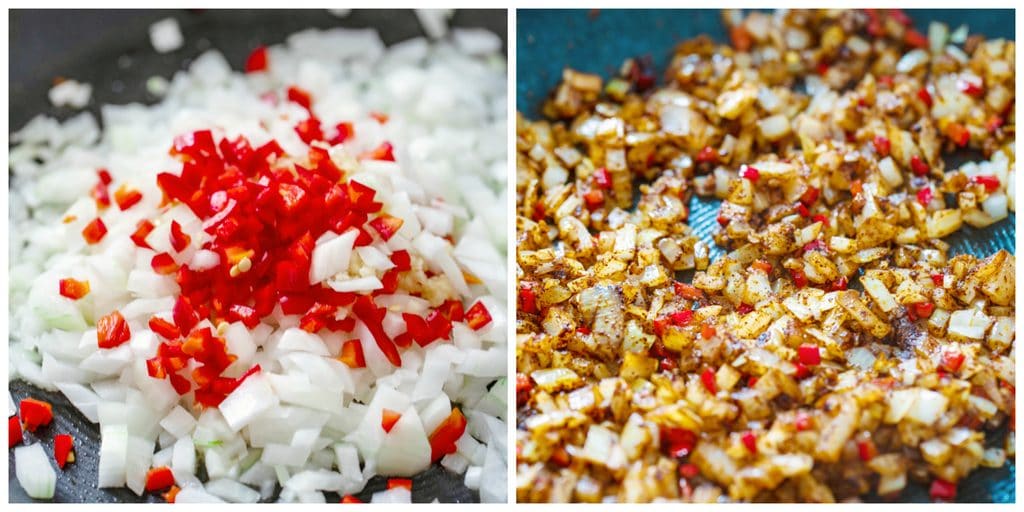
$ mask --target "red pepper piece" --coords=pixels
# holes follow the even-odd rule
[[[151,377],[157,379],[164,379],[167,374],[166,369],[164,368],[162,359],[159,356],[146,360],[147,374]]]
[[[933,105],[933,99],[929,91],[924,86],[917,91],[917,96],[921,101],[925,103],[928,108],[931,108]]]
[[[369,331],[374,338],[378,346],[391,364],[396,367],[402,367],[401,357],[393,341],[384,331],[382,323],[384,312],[373,303],[372,297],[368,296],[360,296],[353,305],[353,312],[359,319],[363,321]]]
[[[324,136],[319,119],[313,116],[311,116],[295,124],[294,129],[302,141],[308,145],[314,143],[312,142],[323,140]]]
[[[873,459],[877,454],[877,449],[875,443],[869,438],[858,440],[857,444],[859,457],[862,461],[867,462]]]
[[[174,477],[169,467],[161,466],[149,470],[146,477],[145,488],[146,492],[153,492],[170,488],[174,483]]]
[[[172,504],[176,502],[176,497],[180,491],[180,488],[176,485],[172,485],[170,489],[166,492],[161,494],[166,503]]]
[[[432,451],[431,462],[438,462],[443,456],[456,451],[456,442],[461,438],[465,431],[467,423],[466,419],[458,408],[453,408],[450,414],[433,432],[429,438]]]
[[[730,40],[734,48],[740,52],[745,52],[749,50],[753,44],[753,40],[752,36],[745,26],[741,25],[733,25],[730,29]]]
[[[820,195],[820,191],[817,187],[809,186],[800,197],[800,202],[809,207],[813,205],[817,200]]]
[[[173,373],[168,376],[172,385],[172,386],[179,395],[183,395],[189,392],[191,388],[191,383],[186,379],[180,375]]]
[[[740,176],[754,183],[755,183],[759,180],[760,176],[758,169],[750,166],[744,166],[740,172]]]
[[[246,73],[253,73],[267,70],[268,65],[267,52],[267,48],[261,45],[254,49],[249,55],[246,60],[244,68]]]
[[[821,239],[816,239],[809,242],[802,247],[803,252],[818,251],[827,252],[827,246]]]
[[[674,290],[677,295],[685,299],[693,301],[701,300],[704,298],[704,294],[701,290],[690,284],[679,282],[674,282]]]
[[[23,441],[23,433],[21,424],[17,416],[9,416],[9,448],[12,448]]]
[[[988,118],[985,125],[986,131],[990,133],[994,133],[1002,127],[1005,121],[1001,116],[994,114]]]
[[[602,167],[595,170],[594,175],[594,181],[597,186],[602,189],[607,190],[612,189],[613,185],[612,179],[609,171],[606,168]]]
[[[298,104],[307,110],[311,109],[312,101],[310,93],[302,88],[293,85],[289,87],[286,92],[286,96],[289,102],[290,101]]]
[[[984,186],[985,191],[990,193],[998,190],[1001,184],[999,178],[993,175],[979,175],[971,177],[971,182],[977,184]]]
[[[536,300],[536,296],[532,289],[532,285],[528,283],[521,283],[519,294],[520,311],[530,314],[537,312]]]
[[[820,349],[817,345],[809,344],[803,344],[798,347],[797,354],[801,363],[808,366],[814,366],[821,363]]]
[[[176,301],[172,311],[173,321],[183,335],[191,332],[193,327],[199,322],[199,317],[189,300],[183,296],[179,296]]]
[[[588,210],[592,211],[597,209],[604,205],[605,199],[604,192],[600,189],[594,189],[582,195]]]
[[[970,80],[960,79],[957,82],[958,89],[967,95],[977,98],[984,96],[984,90],[982,86]]]
[[[802,379],[807,377],[811,375],[810,369],[805,365],[799,361],[792,362],[795,368],[794,377],[798,379]]]
[[[121,345],[129,340],[131,336],[130,329],[126,321],[119,311],[116,310],[100,318],[97,322],[97,338],[99,348],[113,348]]]
[[[90,292],[90,285],[88,280],[81,281],[71,278],[60,279],[59,286],[59,294],[72,300],[79,300]]]
[[[260,322],[260,318],[255,309],[249,306],[238,304],[236,304],[229,307],[227,316],[229,321],[241,321],[247,328],[252,329],[256,327]]]
[[[811,428],[811,418],[806,412],[802,411],[798,411],[794,423],[794,425],[797,431],[805,431]]]
[[[175,340],[181,336],[180,332],[174,324],[157,316],[152,316],[148,322],[150,330],[167,340]]]
[[[752,431],[748,430],[741,435],[741,440],[750,453],[755,454],[758,452],[757,447],[757,439],[756,434]]]
[[[710,146],[704,146],[698,154],[695,159],[699,163],[713,163],[717,162],[718,158],[718,153],[716,149]]]
[[[409,490],[411,493],[412,487],[412,479],[396,478],[391,478],[387,480],[386,489],[389,490],[399,488],[403,488]]]
[[[916,192],[916,198],[919,203],[923,206],[927,207],[931,203],[934,198],[934,195],[931,187],[924,187]]]
[[[691,453],[695,447],[697,440],[697,434],[691,430],[674,427],[659,426],[659,435],[661,442],[661,447],[670,457],[679,458],[685,457]]]
[[[386,214],[381,214],[381,215],[369,221],[369,225],[379,234],[384,241],[390,240],[394,235],[401,228],[404,223],[403,219]]]
[[[680,465],[678,471],[680,476],[684,478],[694,478],[700,473],[699,469],[695,464],[691,463],[685,463]]]
[[[945,129],[945,133],[950,140],[954,142],[957,146],[964,147],[967,145],[970,139],[970,133],[964,125],[956,122],[952,122],[947,124]]]
[[[103,168],[97,170],[97,174],[100,182],[104,185],[110,185],[113,181],[112,177],[107,169]]]
[[[139,202],[144,196],[137,190],[122,184],[115,192],[114,199],[120,210],[124,211],[130,208]]]
[[[811,218],[812,222],[819,222],[823,224],[823,226],[828,227],[829,225],[829,221],[827,216],[823,214],[819,214],[815,215]]]
[[[931,275],[932,280],[934,285],[941,288],[944,284],[944,280],[945,276],[941,273],[936,273]]]
[[[887,137],[881,136],[875,136],[872,142],[875,149],[879,156],[883,158],[889,155],[891,150],[891,141]]]
[[[904,42],[909,46],[916,48],[925,48],[929,45],[927,37],[920,32],[914,29],[909,29],[904,34]]]
[[[951,373],[956,373],[961,367],[965,359],[965,355],[957,349],[949,349],[944,351],[942,357],[942,368]]]
[[[372,150],[363,153],[357,157],[361,160],[395,161],[392,143],[388,142],[383,142]]]
[[[346,504],[355,504],[364,503],[360,499],[354,496],[349,494],[344,496],[339,503]]]
[[[803,270],[799,269],[791,269],[790,272],[794,285],[798,288],[802,288],[808,286],[808,280]]]
[[[751,263],[751,268],[762,271],[766,274],[770,274],[773,268],[773,267],[769,261],[762,259],[758,259]]]
[[[109,194],[109,190],[106,184],[99,182],[91,189],[90,194],[95,201],[98,209],[102,210],[110,206],[111,202]]]
[[[517,405],[523,405],[528,401],[530,392],[533,386],[529,376],[523,373],[517,373],[516,378]]]
[[[863,185],[861,180],[853,180],[850,184],[850,190],[851,194],[855,196],[861,194],[863,191]]]
[[[910,162],[911,169],[914,174],[918,176],[923,176],[928,174],[931,168],[917,155],[912,155]]]
[[[335,145],[343,143],[351,138],[355,135],[354,126],[351,122],[341,122],[335,126],[336,135],[333,136],[330,140],[331,145]]]
[[[707,391],[713,395],[717,393],[717,388],[715,375],[715,371],[711,368],[707,368],[701,373],[700,377],[703,384]]]
[[[379,112],[375,111],[371,111],[368,115],[375,120],[380,124],[386,124],[389,119],[389,115]]]
[[[359,339],[353,339],[345,342],[342,346],[341,352],[338,359],[347,365],[351,368],[364,368],[366,365],[362,347]]]
[[[831,291],[839,291],[846,290],[848,286],[848,278],[845,276],[841,276],[831,284]]]
[[[941,501],[946,502],[954,500],[957,494],[957,484],[940,479],[935,479],[932,483],[929,490],[929,494],[932,500],[937,502]]]
[[[411,259],[407,250],[402,249],[392,253],[390,257],[391,262],[395,265],[395,269],[401,272],[411,270]]]
[[[745,303],[741,303],[741,304],[737,306],[736,310],[742,315],[745,315],[753,311],[753,306]]]
[[[492,318],[486,307],[482,302],[478,301],[466,311],[465,318],[467,325],[474,330],[479,330],[491,322]]]
[[[34,433],[40,427],[49,425],[53,419],[53,413],[51,404],[41,400],[30,398],[21,399],[19,406],[19,413],[24,429]]]
[[[401,413],[390,409],[384,408],[382,411],[382,417],[381,424],[382,428],[386,433],[390,433],[395,424],[398,422],[401,417]]]
[[[181,252],[191,244],[191,236],[183,232],[180,224],[176,221],[172,221],[171,225],[169,238],[172,246],[176,252]]]
[[[59,468],[63,469],[68,461],[74,462],[74,456],[72,455],[73,443],[73,438],[67,434],[57,434],[54,439],[54,450],[55,460]]]
[[[91,245],[99,243],[104,238],[107,233],[107,228],[101,219],[97,217],[83,228],[82,232],[83,237],[87,243]]]
[[[431,331],[431,338],[430,343],[438,339],[448,339],[452,329],[452,324],[450,319],[444,315],[440,309],[437,309],[428,314],[426,321]],[[421,346],[425,346],[426,345],[420,342]]]
[[[130,237],[136,246],[144,248],[150,248],[145,239],[154,228],[154,225],[148,220],[143,220],[139,222],[135,231]]]
[[[687,325],[692,321],[694,314],[693,310],[684,310],[670,314],[669,317],[673,325],[678,326],[683,326]]]
[[[702,327],[701,334],[702,338],[706,340],[710,339],[717,335],[717,330],[715,326],[710,324],[704,324]]]
[[[179,268],[171,256],[167,253],[157,253],[151,260],[151,266],[156,273],[163,275],[167,275],[174,274]]]
[[[800,216],[805,218],[810,216],[810,212],[808,208],[805,204],[801,203],[797,203],[796,206],[797,207],[797,211]]]

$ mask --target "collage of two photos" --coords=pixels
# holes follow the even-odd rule
[[[525,9],[9,9],[8,266],[9,503],[477,503],[1015,503],[1015,30],[1013,9]]]

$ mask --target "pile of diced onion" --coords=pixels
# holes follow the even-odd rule
[[[374,474],[389,477],[386,490],[372,494],[372,502],[409,502],[416,490],[407,479],[435,463],[457,474],[488,503],[507,500],[506,197],[506,68],[499,37],[479,29],[436,30],[434,41],[418,38],[386,47],[374,30],[309,30],[294,34],[282,45],[255,49],[240,73],[217,51],[207,51],[170,79],[150,79],[151,91],[166,94],[158,105],[103,105],[102,130],[89,112],[62,121],[40,115],[11,137],[11,214],[11,377],[62,394],[101,431],[97,485],[161,494],[174,502],[353,501]],[[33,498],[53,497],[55,463],[30,439],[18,440],[17,476]],[[248,239],[233,235],[233,228],[253,231]],[[247,247],[238,240],[261,240],[259,247]]]

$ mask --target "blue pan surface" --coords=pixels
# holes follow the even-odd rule
[[[704,34],[718,41],[727,40],[720,11],[708,9],[675,10],[624,9],[620,10],[519,9],[517,13],[517,46],[516,69],[517,109],[529,118],[538,118],[541,104],[559,82],[563,68],[567,67],[608,77],[614,74],[625,58],[641,56],[651,58],[658,73],[665,68],[677,43]],[[913,18],[917,29],[925,33],[930,21],[941,21],[954,28],[966,23],[972,33],[982,34],[989,38],[1015,39],[1014,11],[991,9],[913,9],[906,12]],[[1015,503],[1015,465],[1011,459],[1004,467],[993,469],[981,468],[959,485],[957,501],[975,503]],[[945,240],[952,245],[951,254],[968,253],[984,257],[1001,249],[1015,253],[1015,214],[985,229],[964,228]],[[712,258],[723,254],[711,238],[717,227],[718,201],[699,200],[695,197],[691,202],[690,224],[712,250]],[[929,502],[927,488],[910,485],[901,499],[908,502]],[[963,155],[950,158],[951,165],[966,158],[975,159],[981,155]]]

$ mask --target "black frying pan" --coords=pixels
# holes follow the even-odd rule
[[[10,78],[9,115],[10,129],[15,132],[39,112],[65,118],[77,112],[50,106],[46,93],[58,76],[92,84],[94,90],[88,109],[97,115],[101,104],[138,102],[153,103],[158,99],[146,92],[145,81],[156,74],[168,78],[208,48],[220,50],[236,70],[241,68],[248,53],[258,45],[281,43],[288,35],[306,28],[355,27],[376,27],[386,45],[425,35],[412,10],[357,10],[341,19],[321,10],[10,10],[9,15],[10,37]],[[52,438],[59,433],[69,433],[75,438],[76,462],[59,471],[54,502],[163,502],[159,495],[145,494],[140,498],[126,488],[96,489],[99,442],[98,426],[89,422],[59,393],[48,393],[17,380],[8,384],[16,402],[29,395],[53,403],[56,420],[35,435],[25,432],[26,444],[40,440],[48,453],[52,453]],[[413,502],[478,502],[479,494],[465,487],[462,477],[435,465],[413,478]],[[169,54],[157,54],[149,42],[148,25],[169,16],[177,19],[185,36],[185,46]],[[459,10],[450,21],[451,26],[487,28],[507,42],[506,10]],[[13,450],[9,454],[9,498],[11,502],[32,502],[16,481]],[[385,489],[386,479],[377,475],[357,497],[368,502],[371,494]],[[328,494],[328,502],[340,499],[337,495]]]

